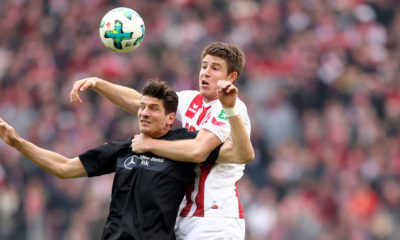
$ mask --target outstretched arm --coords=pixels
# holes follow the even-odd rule
[[[78,156],[71,159],[54,152],[41,148],[28,141],[25,140],[18,136],[13,128],[0,118],[0,138],[9,145],[13,147],[19,151],[23,155],[35,164],[41,168],[55,175],[60,178],[70,178],[83,177],[88,175]]]
[[[232,142],[225,142],[220,151],[217,163],[245,163],[253,161],[255,156],[253,148],[248,134],[242,119],[240,115],[235,112],[235,106],[238,90],[231,82],[227,81],[218,81],[218,97],[228,116],[231,132],[232,138]]]
[[[70,101],[80,104],[82,101],[79,95],[80,92],[92,89],[100,94],[105,97],[114,104],[120,107],[126,111],[130,113],[137,114],[140,100],[141,94],[135,90],[131,88],[111,83],[102,79],[94,77],[82,79],[75,82],[72,89],[70,93]]]

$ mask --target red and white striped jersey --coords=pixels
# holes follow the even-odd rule
[[[183,217],[190,216],[204,217],[211,216],[229,217],[244,218],[242,207],[238,196],[237,187],[237,181],[242,177],[245,166],[244,164],[198,164],[195,169],[195,178],[188,189],[185,197],[181,205],[179,216]],[[184,91],[178,92],[179,102],[177,112],[177,119],[182,122],[182,126],[190,130],[197,130],[206,129],[214,133],[223,142],[231,140],[231,133],[228,119],[219,100],[217,99],[209,103],[204,102],[201,94],[197,91]],[[249,135],[251,128],[246,106],[241,100],[237,99],[236,105],[243,120]]]

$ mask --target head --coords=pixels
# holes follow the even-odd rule
[[[168,86],[164,81],[152,80],[147,82],[143,89],[142,94],[139,106],[138,114],[139,126],[140,132],[148,135],[153,138],[160,137],[167,133],[170,129],[174,121],[178,103],[178,97],[175,91]]]
[[[243,53],[237,46],[230,44],[218,42],[213,43],[205,48],[202,53],[201,68],[199,74],[199,88],[202,95],[206,102],[211,101],[217,99],[217,84],[218,80],[224,80],[231,81],[233,84],[237,80],[241,73],[245,62],[245,58]]]

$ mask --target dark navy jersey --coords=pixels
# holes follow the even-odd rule
[[[79,155],[79,157],[85,168],[89,177],[115,172],[114,180],[112,188],[112,197],[110,205],[110,211],[103,232],[102,239],[107,240],[121,239],[119,240],[142,239],[146,240],[153,239],[175,239],[174,226],[179,206],[186,191],[187,186],[194,176],[193,168],[196,164],[173,161],[150,153],[139,154],[133,153],[130,146],[132,138],[124,140],[110,142]],[[170,131],[160,139],[169,140],[192,139],[198,134],[182,128]],[[206,163],[215,163],[219,153],[220,146],[210,154]]]

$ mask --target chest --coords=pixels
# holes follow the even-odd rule
[[[137,185],[141,185],[149,187],[149,185],[155,186],[172,184],[174,181],[187,182],[189,178],[194,166],[193,164],[174,161],[151,154],[136,154],[132,153],[121,155],[116,162],[115,180],[114,182],[118,185],[122,184],[127,187],[131,187]]]
[[[187,129],[192,131],[199,130],[200,127],[209,121],[213,111],[213,108],[215,108],[213,104],[205,104],[201,95],[199,94],[192,99],[190,100],[190,104],[184,107],[181,112],[182,126],[183,127]]]
[[[168,168],[173,167],[176,163],[167,159],[160,157],[150,155],[140,154],[129,153],[123,155],[119,157],[116,163],[116,172],[130,172],[140,170],[158,171],[159,172],[165,171]]]

